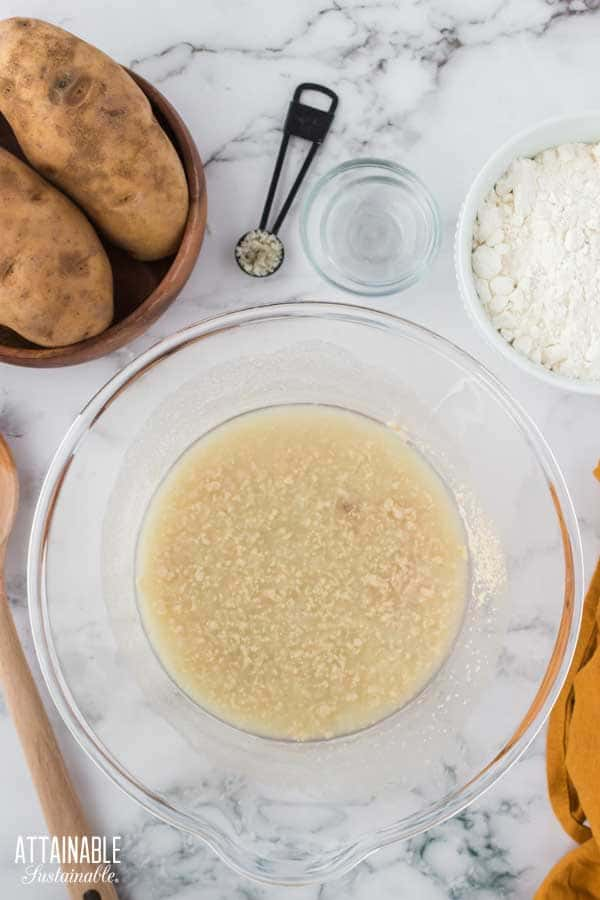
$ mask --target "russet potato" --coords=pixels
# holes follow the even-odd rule
[[[0,148],[0,313],[0,322],[31,342],[46,347],[68,345],[96,335],[108,327],[113,317],[113,283],[110,263],[96,232],[84,215],[69,199],[43,179],[25,163],[4,149]]]
[[[11,126],[26,158],[42,175],[74,199],[108,239],[141,260],[157,259],[176,252],[188,214],[188,190],[184,170],[175,148],[155,118],[148,99],[125,70],[103,52],[58,27],[36,19],[18,17],[0,21],[0,110]]]

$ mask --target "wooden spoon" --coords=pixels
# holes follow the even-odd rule
[[[78,798],[71,783],[58,745],[20,643],[4,587],[4,564],[8,539],[13,526],[18,504],[19,487],[17,470],[8,446],[0,434],[0,677],[3,685],[4,697],[19,736],[50,834],[54,836],[82,836],[91,834]],[[65,871],[80,879],[80,883],[66,885],[72,900],[119,900],[112,883],[92,881],[92,877],[98,867],[94,863],[84,863],[65,865]]]

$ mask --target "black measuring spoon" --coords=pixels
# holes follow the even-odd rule
[[[283,135],[260,222],[258,228],[247,232],[240,238],[235,248],[236,260],[243,272],[254,277],[265,277],[277,271],[283,262],[285,251],[278,233],[320,145],[323,141],[331,125],[338,102],[338,96],[329,88],[314,83],[302,83],[296,89],[289,107],[284,126]],[[311,142],[311,147],[271,229],[267,225],[289,141],[292,136],[299,137]],[[322,93],[331,100],[328,110],[323,110],[301,102],[301,95],[306,91]]]

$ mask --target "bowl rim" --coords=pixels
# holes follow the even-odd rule
[[[524,371],[552,387],[575,393],[595,396],[600,395],[600,382],[572,378],[554,372],[531,360],[510,345],[494,327],[478,296],[471,266],[471,256],[473,229],[479,204],[513,159],[521,155],[528,156],[550,146],[556,146],[556,142],[542,143],[537,151],[518,151],[522,143],[555,126],[595,121],[598,123],[598,141],[600,141],[600,109],[549,117],[519,131],[504,142],[486,159],[473,180],[462,203],[456,223],[454,246],[454,267],[460,294],[470,319],[487,341],[507,359]],[[582,143],[592,142],[581,138]],[[504,160],[510,155],[509,161]]]
[[[193,271],[204,239],[207,214],[207,192],[203,165],[193,138],[187,126],[171,102],[152,84],[137,73],[123,66],[124,69],[146,96],[153,110],[161,114],[172,134],[172,142],[183,166],[189,193],[189,211],[179,245],[164,275],[148,296],[134,310],[99,334],[85,340],[59,347],[15,347],[0,343],[0,363],[31,367],[60,367],[78,364],[102,357],[128,343],[145,332],[178,296]],[[92,227],[97,231],[96,225],[90,220]]]
[[[534,422],[497,378],[468,353],[437,333],[393,314],[355,305],[305,300],[253,307],[204,319],[161,340],[123,367],[91,398],[76,417],[54,455],[42,485],[34,515],[29,544],[27,566],[28,605],[34,644],[41,671],[55,706],[77,743],[112,782],[154,816],[203,840],[225,862],[240,874],[268,884],[290,885],[319,882],[342,876],[373,852],[389,844],[412,837],[446,821],[476,800],[512,767],[541,729],[564,683],[576,645],[583,604],[584,573],[582,548],[577,520],[569,492],[554,455]],[[562,614],[552,655],[531,707],[501,751],[470,782],[418,813],[373,831],[324,854],[310,864],[294,859],[266,858],[249,851],[223,831],[175,808],[164,798],[151,791],[114,758],[98,738],[75,703],[62,672],[53,643],[45,584],[46,553],[53,511],[64,478],[82,440],[106,408],[143,373],[178,350],[216,334],[261,322],[301,317],[326,318],[403,335],[445,355],[486,388],[526,437],[536,460],[548,482],[562,532],[566,574]]]
[[[441,215],[437,201],[429,188],[414,171],[391,160],[377,157],[359,157],[342,162],[321,175],[312,185],[303,203],[299,222],[301,241],[305,255],[317,273],[327,282],[337,288],[354,295],[366,297],[389,296],[401,292],[421,280],[431,267],[440,250],[442,235]],[[431,237],[429,246],[426,254],[416,267],[410,270],[401,278],[385,284],[378,288],[373,288],[349,278],[345,281],[333,277],[326,272],[318,261],[308,234],[308,223],[316,201],[322,190],[333,180],[346,172],[364,167],[375,167],[389,171],[416,187],[427,205],[431,221]]]

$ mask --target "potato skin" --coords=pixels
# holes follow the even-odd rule
[[[82,212],[65,196],[49,184],[26,164],[4,149],[0,148],[0,313],[0,322],[34,343],[46,347],[64,346],[98,334],[108,327],[113,317],[113,283],[110,263],[97,234]]]
[[[0,110],[8,120],[28,161],[45,177],[73,198],[110,240],[140,260],[151,260],[170,255],[177,249],[188,214],[188,189],[184,170],[175,149],[153,115],[149,101],[125,70],[103,52],[58,27],[32,18],[12,18],[0,22]]]

